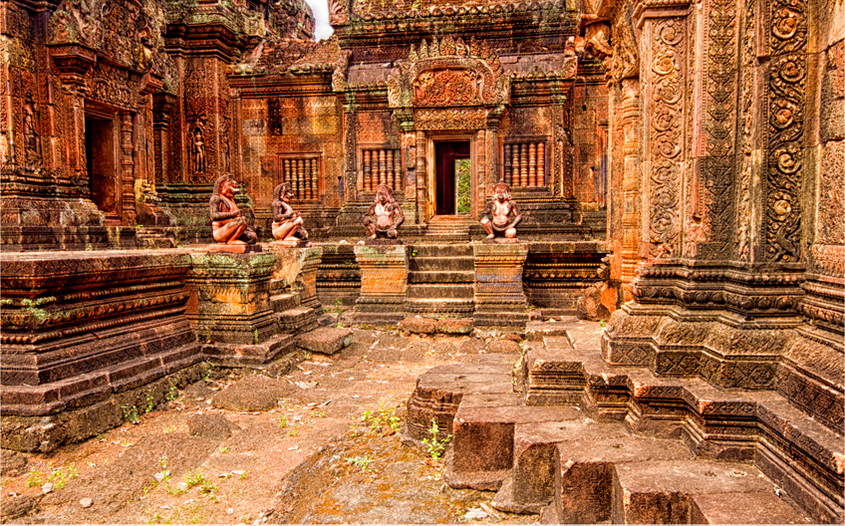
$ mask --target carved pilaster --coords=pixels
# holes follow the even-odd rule
[[[128,112],[122,112],[120,115],[120,130],[121,143],[120,147],[121,155],[121,170],[122,174],[121,181],[122,221],[123,225],[135,225],[134,182],[135,163],[134,158],[134,129],[133,114]]]
[[[765,247],[763,257],[766,261],[791,263],[799,261],[802,255],[802,219],[801,194],[805,170],[803,148],[805,132],[805,119],[804,110],[807,79],[807,3],[790,0],[771,0],[767,6],[767,33],[770,49],[766,131],[767,144],[764,235]]]
[[[621,80],[621,125],[623,133],[623,172],[621,176],[622,192],[622,221],[621,276],[625,301],[632,299],[628,288],[634,277],[636,267],[641,260],[639,247],[641,239],[639,235],[640,216],[640,165],[638,129],[641,123],[639,105],[639,80],[634,78]]]
[[[645,249],[648,256],[654,258],[678,256],[680,251],[682,206],[682,188],[686,157],[685,129],[687,106],[687,48],[688,32],[685,7],[652,11],[649,6],[640,5],[641,32],[641,76],[645,90],[643,94],[643,174],[644,202],[649,205],[650,213],[644,224]]]

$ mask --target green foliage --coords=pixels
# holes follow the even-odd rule
[[[365,456],[358,456],[354,457],[346,457],[343,459],[354,466],[358,467],[361,471],[366,473],[370,471],[369,466],[374,460],[370,458]]]
[[[170,402],[176,400],[179,396],[178,388],[177,387],[177,383],[171,380],[170,385],[168,392],[165,397],[166,401]]]
[[[29,488],[39,486],[43,484],[41,477],[41,473],[39,471],[35,471],[30,474],[27,480],[26,486]]]
[[[280,428],[286,428],[288,425],[287,417],[284,415],[282,416],[281,416],[279,420],[279,424]]]
[[[455,161],[455,176],[457,180],[457,202],[456,213],[459,215],[466,215],[471,213],[471,180],[470,159],[460,159]]]
[[[430,438],[423,439],[423,443],[427,446],[429,455],[433,460],[438,461],[440,460],[446,447],[453,435],[449,435],[444,438],[440,439],[438,437],[440,430],[435,418],[432,418],[431,422],[431,426],[428,430],[431,436]]]
[[[604,327],[605,325],[605,321],[604,319],[600,319],[599,322],[600,327]]]
[[[145,409],[145,413],[149,413],[154,409],[155,405],[155,390],[151,387],[147,389],[145,395],[146,405]]]
[[[137,407],[134,405],[130,406],[126,405],[120,405],[123,412],[124,419],[136,425],[139,421],[139,415]]]
[[[401,430],[401,418],[397,416],[395,407],[388,407],[392,400],[382,398],[379,401],[379,409],[375,411],[365,410],[360,420],[374,432],[386,435],[397,433]]]
[[[68,466],[65,468],[54,469],[47,479],[48,482],[53,483],[55,489],[62,489],[69,480],[76,478],[78,474],[75,466]]]

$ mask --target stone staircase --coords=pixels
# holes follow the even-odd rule
[[[474,310],[474,283],[475,277],[473,251],[469,244],[440,244],[436,245],[420,244],[409,248],[408,289],[404,308],[408,313],[432,316],[457,315],[462,317],[471,316]]]
[[[470,230],[473,225],[477,225],[479,222],[470,216],[456,215],[448,216],[435,216],[430,219],[427,227],[424,239],[425,242],[444,243],[465,243],[470,241]]]
[[[540,513],[543,523],[843,523],[843,436],[811,419],[774,391],[723,389],[698,378],[657,377],[647,366],[608,366],[601,356],[599,327],[573,318],[559,323],[529,323],[523,354],[483,355],[475,363],[457,364],[423,373],[408,403],[407,439],[418,444],[426,435],[426,424],[433,418],[453,437],[446,459],[445,479],[452,486],[497,491],[492,506],[507,512]]]

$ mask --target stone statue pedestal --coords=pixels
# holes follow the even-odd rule
[[[262,252],[262,246],[258,244],[247,244],[243,245],[239,244],[210,244],[207,249],[210,253],[229,253],[236,254],[255,253]]]
[[[523,267],[528,253],[527,246],[520,244],[494,243],[473,244],[473,252],[475,263],[475,304],[474,321],[476,327],[500,328],[514,330],[524,330],[528,320],[528,306],[527,299],[523,291],[522,280]]]
[[[485,244],[519,244],[518,238],[495,237],[491,239],[484,238],[483,242]]]
[[[213,252],[192,253],[192,269],[188,282],[191,292],[188,308],[188,316],[194,323],[198,341],[203,344],[203,353],[214,363],[229,366],[260,365],[266,364],[288,349],[293,349],[294,339],[292,335],[280,333],[270,299],[270,282],[276,259],[275,254],[257,252],[247,253]],[[247,247],[251,245],[234,245],[238,247]],[[219,245],[225,247],[233,245]]]
[[[317,320],[322,313],[322,307],[317,296],[317,271],[321,261],[322,249],[318,247],[293,248],[272,242],[267,248],[277,256],[270,281],[270,303],[282,331],[300,333],[317,327]]]
[[[407,246],[403,245],[386,245],[378,246],[356,245],[353,250],[361,272],[361,292],[356,302],[356,312],[353,317],[357,323],[397,323],[405,318],[404,305],[407,288],[408,264]]]
[[[269,242],[269,247],[280,247],[301,248],[305,248],[311,246],[311,244],[309,241],[297,239],[287,239],[283,240],[276,240],[270,243]]]

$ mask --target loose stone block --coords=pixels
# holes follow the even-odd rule
[[[352,329],[344,328],[320,328],[298,336],[297,345],[301,348],[310,351],[328,355],[334,354],[351,343],[353,334]]]
[[[423,334],[434,334],[437,330],[437,321],[429,318],[424,318],[420,316],[416,316],[412,317],[406,318],[397,325],[399,329],[410,333]]]

